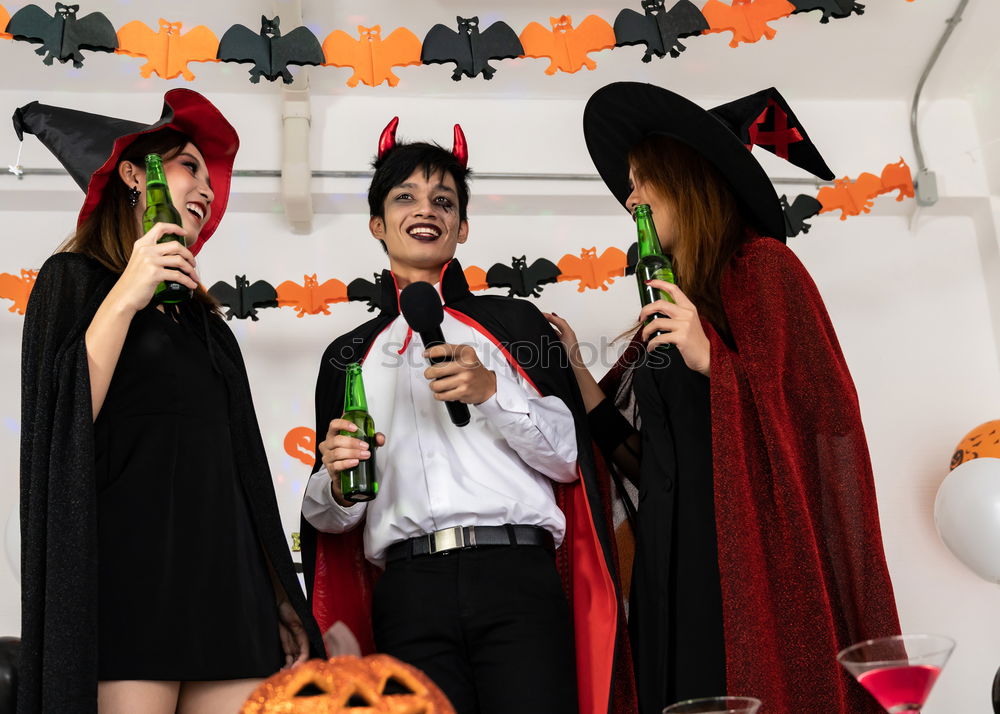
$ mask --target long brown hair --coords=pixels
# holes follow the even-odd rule
[[[671,249],[677,283],[703,316],[724,336],[729,337],[729,327],[721,300],[720,288],[723,270],[745,237],[746,226],[737,201],[727,182],[715,167],[687,144],[664,135],[650,135],[630,150],[629,161],[634,177],[660,195],[672,209],[674,237]]]
[[[150,153],[158,153],[166,161],[180,153],[190,140],[184,133],[168,128],[141,136],[134,141],[123,151],[95,209],[77,229],[59,248],[59,252],[71,252],[84,254],[96,260],[113,272],[121,274],[129,261],[134,243],[142,236],[134,208],[129,203],[128,187],[120,177],[118,169],[122,162],[129,161],[141,167],[145,165],[145,156]],[[218,304],[200,284],[195,293],[195,299],[209,306],[213,311],[218,311]]]

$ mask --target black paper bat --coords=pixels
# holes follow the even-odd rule
[[[830,18],[842,19],[854,14],[863,15],[865,6],[852,0],[790,0],[795,9],[792,14],[818,10],[822,11],[821,23],[828,23]]]
[[[638,243],[634,241],[627,251],[627,262],[625,275],[635,275],[638,258]]]
[[[254,321],[258,321],[257,308],[278,307],[277,295],[274,287],[261,279],[250,284],[245,276],[235,276],[235,287],[223,281],[219,281],[211,286],[209,293],[220,303],[230,309],[225,312],[227,320],[234,318],[243,319],[249,317]]]
[[[421,59],[424,64],[455,62],[456,66],[451,79],[458,81],[465,75],[472,78],[481,72],[486,80],[491,79],[496,70],[488,64],[488,60],[498,60],[523,56],[524,50],[518,36],[509,25],[501,21],[496,22],[479,32],[479,17],[467,18],[457,17],[458,28],[457,32],[442,24],[436,24],[428,32],[423,41]]]
[[[77,20],[78,5],[67,5],[57,2],[55,6],[55,15],[51,16],[37,5],[26,5],[15,13],[9,20],[6,30],[16,40],[42,44],[35,50],[36,54],[45,56],[44,64],[52,66],[54,58],[64,63],[72,59],[74,67],[81,68],[84,58],[80,50],[112,52],[118,47],[118,38],[114,27],[105,15],[95,11]]]
[[[368,312],[383,309],[382,300],[381,275],[375,272],[374,277],[374,282],[361,278],[357,278],[351,281],[347,287],[347,295],[349,301],[359,301],[368,303]]]
[[[235,25],[229,28],[220,40],[217,58],[223,62],[255,63],[250,72],[250,81],[257,84],[262,76],[273,82],[280,76],[286,84],[294,80],[287,65],[321,65],[326,61],[321,46],[315,35],[304,26],[297,27],[286,35],[282,35],[280,29],[280,17],[269,19],[262,15],[260,33],[255,33],[244,25]]]
[[[822,208],[822,204],[814,197],[806,194],[798,194],[790,206],[786,196],[782,195],[780,199],[784,216],[786,232],[786,237],[793,237],[801,233],[808,233],[811,226],[804,221],[818,214]]]
[[[526,256],[512,257],[512,262],[510,266],[503,264],[494,264],[487,273],[487,284],[491,287],[504,287],[509,288],[508,296],[537,297],[541,295],[543,285],[555,282],[560,274],[559,268],[549,260],[543,258],[535,260],[530,266],[526,266]]]
[[[709,24],[700,9],[689,0],[680,0],[667,12],[664,7],[664,0],[641,0],[644,15],[628,8],[621,10],[615,20],[614,27],[616,46],[643,44],[647,47],[641,61],[649,63],[653,55],[662,59],[668,52],[674,59],[686,48],[678,39],[700,34],[709,28]]]

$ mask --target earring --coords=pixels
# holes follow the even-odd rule
[[[140,193],[137,188],[133,186],[128,188],[128,198],[130,207],[136,207],[138,204]]]

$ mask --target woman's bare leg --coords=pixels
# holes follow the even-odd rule
[[[143,714],[172,714],[176,711],[180,686],[178,682],[122,680],[110,680],[98,682],[98,714],[135,714],[139,712]]]
[[[259,679],[239,679],[235,680],[200,682],[185,682],[181,684],[179,699],[177,706],[177,714],[237,714],[250,695],[263,680]]]

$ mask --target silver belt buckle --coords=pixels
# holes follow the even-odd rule
[[[454,527],[441,530],[429,534],[429,553],[432,554],[455,549],[464,548],[470,545],[465,542],[463,527],[459,526]]]

